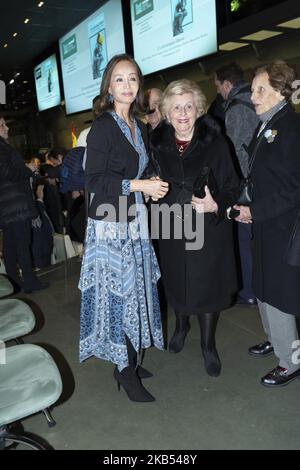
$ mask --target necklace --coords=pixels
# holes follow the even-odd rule
[[[189,145],[190,143],[190,141],[183,141],[176,138],[175,137],[176,146],[178,151],[180,155],[181,158],[183,154]]]

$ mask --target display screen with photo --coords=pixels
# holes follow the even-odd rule
[[[121,0],[110,0],[93,14],[63,37],[59,40],[66,108],[67,115],[73,113],[89,109],[92,107],[92,101],[95,96],[99,94],[100,86],[104,70],[110,58],[116,54],[125,53],[125,46]]]
[[[211,54],[217,51],[216,5],[214,0],[130,0],[134,51],[134,55],[144,74],[149,74],[182,63]]]
[[[35,84],[38,106],[39,111],[42,111],[51,108],[60,104],[61,102],[61,97],[58,74],[56,55],[54,54],[48,58],[34,68],[34,76]]]

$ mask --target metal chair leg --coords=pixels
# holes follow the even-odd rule
[[[15,338],[16,345],[17,344],[19,345],[24,344],[24,340],[20,337],[21,338]]]
[[[54,420],[52,416],[49,408],[47,408],[42,410],[44,414],[47,421],[48,426],[51,427],[55,426],[56,425],[56,421]]]

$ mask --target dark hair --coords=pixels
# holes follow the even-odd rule
[[[135,101],[131,104],[130,111],[130,115],[132,115],[136,112],[143,113],[144,92],[143,94],[143,76],[139,66],[136,62],[130,55],[126,54],[120,54],[114,56],[108,63],[104,71],[100,91],[100,97],[96,104],[94,108],[96,113],[99,115],[106,111],[110,111],[114,110],[114,104],[109,99],[109,90],[112,74],[114,69],[119,62],[123,61],[127,61],[134,65],[137,71],[139,82],[139,88]]]
[[[99,114],[99,111],[98,111],[100,103],[100,95],[96,95],[93,99],[92,104],[93,102],[92,111],[94,116],[94,120]]]
[[[223,66],[217,69],[215,73],[216,74],[216,78],[222,83],[226,80],[230,82],[233,85],[235,85],[242,80],[243,80],[244,74],[244,73],[241,67],[235,62],[231,62],[231,63]]]
[[[61,147],[57,147],[52,149],[51,149],[48,154],[48,158],[52,158],[53,159],[58,160],[58,155],[62,155],[63,157],[65,156],[67,152],[66,149],[65,149]]]
[[[276,61],[261,67],[257,68],[255,72],[255,76],[263,73],[267,73],[269,78],[269,82],[273,89],[281,93],[281,94],[286,100],[290,99],[294,91],[292,86],[295,79],[295,70],[289,66],[286,62],[282,61]]]
[[[93,105],[100,99],[100,95],[99,94],[95,96],[92,101]]]
[[[144,115],[151,114],[151,112],[149,111],[155,112],[155,110],[151,110],[150,107],[150,99],[152,91],[155,91],[160,97],[161,100],[163,93],[161,89],[153,87],[146,90],[144,94]]]

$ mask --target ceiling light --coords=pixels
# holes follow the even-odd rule
[[[44,4],[43,0],[42,2],[41,0],[38,4],[38,7],[42,7]]]
[[[23,80],[23,84],[27,84],[29,82],[27,80]]]
[[[18,72],[15,74],[15,78],[19,76],[20,76],[20,72]]]
[[[14,82],[14,79],[11,79],[9,83],[11,86]]]
[[[25,25],[26,24],[31,20],[28,18],[26,18],[24,21]]]
[[[261,41],[283,34],[282,32],[266,30],[262,30],[243,37],[241,39],[257,41]]]
[[[6,48],[8,47],[8,44],[6,42],[3,47]]]
[[[300,28],[300,17],[296,18],[294,18],[294,19],[277,25],[277,26],[282,27],[290,28],[292,29],[296,29]]]
[[[19,34],[16,32],[14,34],[13,32],[13,37],[15,37]]]
[[[244,47],[249,45],[249,43],[230,42],[229,42],[219,45],[219,49],[222,51],[230,51]]]

